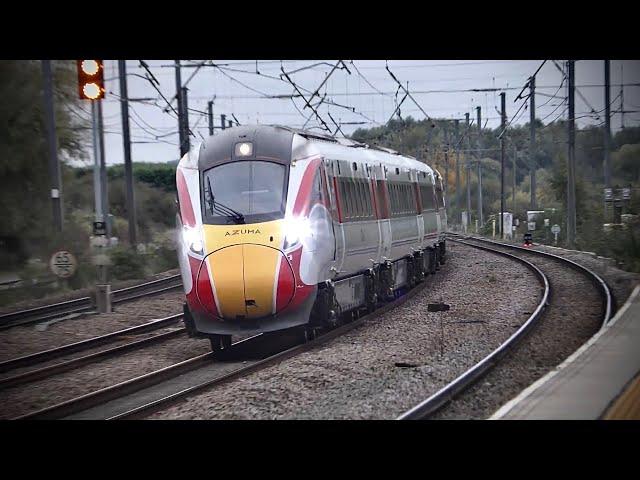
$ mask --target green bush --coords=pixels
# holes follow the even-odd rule
[[[115,279],[122,280],[139,279],[145,276],[146,261],[142,255],[130,248],[122,246],[111,247],[109,253],[110,259],[112,263],[110,269],[111,276]]]

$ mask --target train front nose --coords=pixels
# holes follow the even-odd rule
[[[280,250],[262,245],[245,243],[232,245],[218,249],[206,257],[205,261],[210,271],[216,293],[219,313],[226,320],[241,320],[245,318],[254,319],[276,314],[287,306],[294,294],[295,284],[293,273],[287,260]]]

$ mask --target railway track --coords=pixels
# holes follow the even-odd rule
[[[91,297],[83,297],[62,302],[21,310],[0,315],[0,331],[17,326],[23,326],[46,321],[67,315],[91,311],[94,307]],[[176,289],[182,286],[180,274],[112,291],[112,303],[120,303],[137,299],[146,296],[153,295]]]
[[[368,315],[334,329],[306,343],[298,344],[299,337],[276,340],[276,336],[260,335],[236,342],[225,358],[216,358],[210,353],[200,355],[170,366],[17,418],[20,419],[125,419],[142,418],[171,406],[186,397],[282,361],[330,340],[395,307],[418,293],[428,282],[424,282],[406,295]],[[451,236],[450,240],[512,258],[526,265],[535,275],[539,282],[540,300],[535,310],[516,332],[487,356],[423,402],[401,415],[398,419],[418,419],[429,418],[441,411],[455,399],[461,398],[479,379],[488,374],[533,331],[537,331],[543,326],[537,326],[567,312],[567,304],[581,300],[574,295],[584,295],[584,291],[576,288],[576,293],[571,291],[577,280],[562,279],[560,272],[569,268],[602,297],[602,303],[599,308],[600,325],[604,325],[612,315],[613,301],[606,283],[595,273],[567,259],[550,254],[470,237]]]
[[[190,395],[267,367],[327,342],[400,305],[424,289],[428,281],[420,284],[404,295],[369,314],[362,316],[301,343],[301,332],[293,329],[286,334],[262,334],[247,338],[233,344],[225,355],[218,357],[211,353],[203,354],[161,369],[35,412],[20,416],[15,419],[127,419],[140,418],[167,407]]]
[[[602,299],[599,328],[606,325],[613,313],[613,298],[610,290],[606,283],[599,275],[585,267],[565,258],[544,252],[474,237],[466,237],[449,234],[450,240],[497,254],[510,257],[526,265],[537,277],[542,288],[541,299],[536,309],[514,334],[488,355],[424,401],[399,416],[397,420],[410,420],[430,418],[463,392],[473,385],[493,368],[509,353],[513,351],[521,340],[543,319],[558,322],[567,314],[567,308],[572,308],[586,299],[580,297],[582,292],[558,271],[569,268],[580,274],[586,282],[590,283]],[[505,251],[510,249],[513,253]]]
[[[54,348],[0,362],[0,373],[8,372],[15,369],[33,366],[75,353],[83,351],[109,343],[115,342],[127,336],[141,334],[168,327],[176,323],[182,319],[183,313],[155,320],[136,326]],[[176,335],[185,331],[183,327],[181,328],[91,354],[39,369],[30,371],[17,375],[0,379],[0,389],[56,374],[117,354],[139,348]]]

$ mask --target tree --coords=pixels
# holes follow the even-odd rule
[[[0,191],[0,203],[4,207],[0,220],[0,238],[15,246],[12,251],[25,250],[29,253],[35,251],[46,240],[52,229],[48,164],[48,153],[44,115],[42,74],[40,61],[1,61],[0,66],[0,93],[3,103],[0,113],[0,176],[3,180],[3,187]],[[87,123],[72,113],[73,106],[81,101],[74,99],[77,95],[75,63],[70,61],[52,62],[54,82],[54,99],[57,139],[60,158],[83,158],[84,146],[82,133]]]

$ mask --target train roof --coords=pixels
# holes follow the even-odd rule
[[[374,145],[370,145],[346,138],[308,130],[298,129],[280,125],[246,125],[226,129],[219,134],[209,137],[203,141],[199,149],[198,168],[205,169],[233,160],[233,146],[241,141],[254,142],[256,151],[253,158],[270,160],[285,164],[314,154],[318,154],[339,160],[355,160],[372,164],[381,163],[391,166],[431,172],[436,172],[426,164],[394,150]]]

